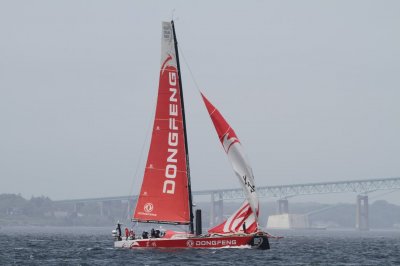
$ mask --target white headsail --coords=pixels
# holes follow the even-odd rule
[[[225,228],[222,232],[233,232],[241,229],[239,225],[245,222],[248,230],[252,227],[257,230],[259,203],[255,187],[253,171],[246,157],[242,146],[233,129],[229,125],[217,109],[210,103],[206,97],[202,94],[203,99],[215,127],[216,131],[235,173],[239,180],[243,188],[246,200],[240,209],[226,221],[220,229]],[[226,225],[226,222],[233,222],[232,226]],[[248,224],[245,220],[252,221],[252,223]],[[213,229],[220,228],[218,226]]]

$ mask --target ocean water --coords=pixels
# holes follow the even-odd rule
[[[317,231],[272,231],[273,234],[285,236],[279,240],[271,240],[271,249],[266,251],[246,249],[184,250],[164,250],[160,249],[140,250],[126,250],[114,249],[110,231],[114,228],[38,227],[2,227],[0,231],[0,265],[158,265],[314,265],[400,265],[400,231],[380,231],[358,232],[353,230],[341,231]]]

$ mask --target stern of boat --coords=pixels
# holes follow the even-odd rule
[[[252,248],[257,249],[266,250],[270,249],[269,241],[267,235],[265,234],[255,234],[250,241],[249,244],[251,247]]]

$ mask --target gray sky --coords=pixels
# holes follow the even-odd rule
[[[232,125],[244,145],[253,167],[257,185],[271,185],[400,176],[400,104],[400,1],[236,1],[66,1],[13,1],[2,0],[0,8],[0,193],[21,193],[26,197],[44,195],[57,199],[124,195],[138,191],[148,147],[141,153],[154,113],[159,73],[161,20],[170,20],[173,7],[175,12],[178,41],[199,86]],[[195,85],[181,55],[187,115],[193,190],[237,187],[238,183],[223,151]],[[388,196],[388,200],[400,202],[398,191]]]

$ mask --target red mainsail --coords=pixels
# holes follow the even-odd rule
[[[179,84],[179,79],[172,27],[171,22],[163,22],[161,64],[157,104],[150,147],[142,184],[135,211],[134,210],[133,220],[144,222],[157,222],[166,223],[189,224],[190,218],[188,180],[186,150],[183,120],[181,96]]]

